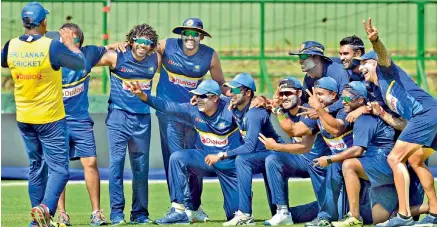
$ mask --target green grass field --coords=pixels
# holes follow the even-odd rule
[[[1,226],[8,227],[20,227],[27,226],[30,220],[30,204],[27,192],[27,186],[6,186],[12,181],[2,181],[1,192]],[[66,207],[74,226],[89,226],[89,215],[91,211],[88,194],[84,184],[69,184],[67,187],[67,202]],[[225,219],[224,211],[222,207],[223,199],[219,184],[217,183],[205,183],[202,199],[203,203],[202,207],[211,219],[211,222],[206,224],[196,224],[192,226],[219,227]],[[149,184],[149,206],[150,218],[153,220],[162,217],[170,205],[167,190],[167,185],[161,182],[156,184]],[[254,182],[253,187],[254,194],[253,205],[253,214],[258,225],[263,225],[263,221],[271,217],[269,211],[263,182]],[[289,182],[290,196],[290,206],[302,204],[314,201],[315,197],[309,181]],[[103,183],[101,191],[101,206],[104,210],[104,213],[108,219],[110,210],[109,206],[108,183]],[[131,183],[125,183],[125,193],[127,204],[125,211],[126,220],[129,220],[129,212],[131,197]],[[294,225],[298,227],[304,225]]]

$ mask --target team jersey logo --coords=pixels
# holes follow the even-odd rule
[[[148,73],[150,74],[154,74],[155,72],[154,67],[152,66],[148,68]]]
[[[180,85],[180,86],[189,88],[193,89],[197,87],[199,80],[198,78],[191,78],[183,76],[181,76],[173,74],[174,75],[169,75],[169,81],[174,84],[176,85]]]
[[[182,64],[181,64],[177,62],[172,61],[174,60],[169,59],[168,62],[168,64],[179,67],[183,67]]]
[[[42,78],[42,74],[40,73],[36,74],[16,74],[16,77],[15,75],[16,80],[41,80]]]
[[[220,136],[214,135],[216,134],[202,132],[198,130],[201,142],[206,146],[215,147],[223,147],[227,145],[228,145],[229,141],[228,136]]]
[[[73,97],[78,95],[84,91],[84,84],[82,83],[74,87],[68,88],[66,88],[62,90],[63,92],[63,97],[70,98],[68,97]]]
[[[187,21],[186,24],[188,26],[192,26],[194,23],[195,22],[191,19]]]
[[[323,137],[326,143],[331,150],[332,151],[336,153],[340,152],[352,145],[353,140],[353,136],[352,131],[350,131],[346,133],[339,137],[329,139],[324,137]]]
[[[195,65],[193,69],[194,72],[200,72],[200,65]]]

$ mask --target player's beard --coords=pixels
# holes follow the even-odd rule
[[[183,44],[184,42],[184,47],[188,50],[193,50],[197,48],[199,46],[200,42],[200,38],[191,38],[190,40],[190,38],[186,36],[182,36]]]
[[[301,66],[303,72],[308,72],[315,68],[316,67],[316,63],[315,63],[313,58],[310,57],[310,58],[304,60]]]
[[[284,102],[282,103],[282,107],[286,110],[290,110],[295,108],[298,104],[298,97],[294,95],[291,97],[286,99],[288,99],[287,101],[291,104],[286,104],[284,107]]]

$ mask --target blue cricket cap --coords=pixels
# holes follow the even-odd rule
[[[362,61],[362,60],[366,60],[370,59],[377,60],[377,56],[376,52],[372,50],[373,51],[370,51],[359,57],[355,57],[354,59]]]
[[[328,61],[332,61],[330,58],[325,56],[324,54],[324,50],[325,50],[324,46],[318,42],[314,41],[306,41],[302,43],[298,52],[290,52],[289,55],[301,55],[305,54],[310,55],[316,55],[320,56],[324,58]]]
[[[339,93],[338,92],[338,85],[336,81],[333,78],[329,77],[324,77],[316,81],[314,87],[319,88],[321,88],[335,92]]]
[[[220,95],[221,94],[221,90],[219,85],[216,81],[209,79],[201,82],[198,87],[194,90],[191,90],[190,93],[197,95],[212,94],[216,95]]]
[[[344,90],[346,90],[356,96],[362,97],[367,100],[367,89],[364,83],[363,83],[359,81],[353,81],[344,86]]]
[[[278,86],[281,92],[289,91],[297,89],[302,89],[302,86],[299,80],[293,77],[289,76],[287,78],[283,79],[280,81]]]
[[[253,91],[256,91],[256,85],[254,80],[252,76],[248,73],[238,73],[230,82],[223,84],[228,87],[235,88],[239,87],[244,86],[248,88]]]
[[[182,26],[179,26],[173,29],[173,33],[177,34],[181,34],[183,30],[194,30],[199,32],[211,38],[213,37],[208,33],[208,32],[204,30],[203,26],[203,22],[198,18],[189,18],[184,21]]]
[[[43,7],[40,3],[36,2],[31,2],[22,8],[22,19],[27,18],[25,17],[29,18],[33,19],[33,20],[32,24],[36,25],[40,25],[40,24],[46,17],[46,15],[50,13],[48,10]]]

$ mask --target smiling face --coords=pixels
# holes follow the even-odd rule
[[[217,105],[218,98],[220,98],[216,95],[212,94],[205,94],[203,95],[196,95],[197,99],[197,106],[199,111],[202,112],[207,112],[212,109],[213,109],[215,105]]]
[[[315,93],[317,97],[321,103],[323,107],[326,107],[332,104],[335,100],[337,95],[336,92],[333,92],[329,90],[321,88],[315,88]]]
[[[349,45],[344,45],[340,47],[340,53],[339,51],[340,58],[343,64],[343,67],[346,69],[352,69],[354,65],[352,64],[353,62],[353,58],[361,55],[361,51],[359,50],[355,50]]]
[[[363,74],[366,81],[375,83],[377,80],[376,68],[377,66],[377,61],[376,61],[372,59],[367,59],[369,60],[365,60],[361,61],[361,63],[359,67],[360,72]]]
[[[293,89],[291,90],[287,89],[287,91],[280,91],[279,94],[279,98],[283,99],[282,100],[282,105],[281,103],[282,108],[286,110],[290,110],[296,108],[299,103],[299,97],[301,96],[302,92],[301,90],[297,90]]]
[[[364,100],[362,97],[358,97],[346,89],[344,89],[342,95],[342,102],[344,107],[344,111],[347,113],[351,112],[364,104]]]
[[[183,41],[184,45],[184,47],[188,50],[194,50],[198,48],[200,44],[200,40],[203,40],[204,35],[197,31],[188,29],[183,31],[182,30],[181,37]]]
[[[134,40],[131,45],[132,45],[132,52],[134,56],[137,60],[140,59],[142,59],[149,55],[149,53],[154,51],[153,44],[153,42],[149,40],[150,39],[146,36],[141,36],[143,37],[135,37]]]

